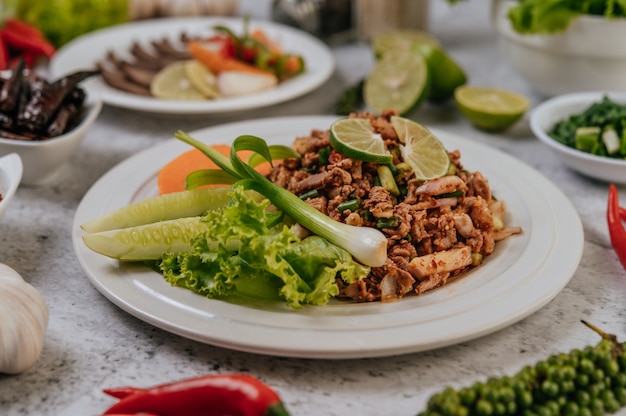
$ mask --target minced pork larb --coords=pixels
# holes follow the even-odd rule
[[[351,114],[350,117],[368,118],[375,129],[382,137],[386,146],[394,156],[393,171],[399,194],[383,187],[378,176],[378,164],[347,158],[331,148],[328,130],[312,130],[309,136],[296,138],[293,146],[302,157],[285,160],[274,167],[268,176],[270,180],[296,194],[318,210],[335,219],[353,225],[379,228],[388,239],[388,259],[382,267],[373,267],[367,278],[347,285],[339,279],[340,297],[352,299],[357,302],[392,301],[413,293],[418,295],[447,283],[466,271],[481,264],[484,258],[493,252],[498,241],[522,232],[521,227],[504,225],[505,204],[493,196],[487,179],[479,172],[471,172],[462,167],[460,150],[448,151],[452,166],[449,175],[429,181],[418,181],[411,169],[406,166],[398,149],[401,144],[389,118],[396,113],[389,111],[377,117],[367,113]]]

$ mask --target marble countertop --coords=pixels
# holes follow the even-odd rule
[[[585,238],[581,263],[565,288],[545,307],[516,323],[482,338],[435,350],[391,357],[344,360],[318,360],[272,357],[233,351],[193,341],[151,326],[116,307],[92,286],[78,262],[72,246],[72,223],[79,202],[98,178],[130,155],[168,140],[177,129],[192,130],[238,120],[291,115],[330,114],[339,91],[366,75],[374,62],[366,43],[354,42],[332,46],[338,67],[331,79],[318,90],[287,103],[237,114],[196,117],[161,117],[106,106],[79,149],[56,182],[44,187],[20,187],[0,226],[0,260],[15,269],[43,294],[49,306],[50,318],[43,353],[34,367],[17,376],[0,375],[0,414],[7,416],[19,415],[94,416],[100,414],[115,401],[102,393],[103,388],[124,385],[147,386],[206,373],[249,372],[276,389],[293,415],[413,415],[423,409],[430,394],[447,386],[464,386],[493,375],[509,374],[552,353],[596,343],[598,337],[579,323],[583,318],[611,332],[626,336],[626,274],[611,247],[605,220],[607,184],[582,177],[566,167],[531,134],[527,118],[505,133],[491,134],[475,130],[460,116],[453,103],[437,106],[425,104],[410,116],[426,125],[461,135],[511,154],[540,172],[568,195],[582,220]],[[536,106],[542,99],[503,61],[489,17],[488,2],[472,1],[452,7],[438,4],[431,9],[430,30],[467,71],[471,84],[501,87],[524,93]]]

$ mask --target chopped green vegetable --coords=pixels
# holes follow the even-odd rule
[[[614,127],[612,126],[606,126],[603,130],[602,135],[602,139],[608,154],[611,155],[616,154],[620,149],[620,140]]]
[[[380,165],[377,170],[378,175],[380,180],[381,186],[393,195],[396,196],[400,195],[400,192],[398,188],[397,184],[390,168],[384,165]]]
[[[626,158],[626,105],[614,102],[606,96],[600,101],[592,104],[582,112],[570,116],[558,122],[549,132],[549,136],[563,144],[593,154],[621,159]]]
[[[575,147],[580,150],[587,152],[591,152],[597,146],[601,131],[600,127],[594,127],[581,127],[576,129],[575,137],[576,139],[575,143]]]

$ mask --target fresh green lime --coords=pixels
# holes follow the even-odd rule
[[[454,97],[461,112],[472,124],[481,129],[492,131],[502,130],[510,126],[520,119],[529,107],[529,102],[527,98],[522,95],[509,91],[495,88],[467,86],[462,86],[455,89]]]
[[[369,120],[362,118],[345,118],[337,121],[330,127],[330,142],[334,149],[344,155],[353,159],[369,162],[385,164],[393,162],[393,157],[386,147],[380,134],[376,133]]]
[[[420,44],[416,44],[413,49],[419,53],[425,58],[428,68],[430,74],[431,84],[428,100],[434,102],[442,102],[453,97],[455,89],[467,82],[467,77],[465,72],[461,67],[451,56],[441,49],[425,43]]]
[[[440,47],[439,41],[434,37],[426,32],[415,30],[399,30],[393,31],[385,32],[374,37],[372,41],[372,48],[376,57],[380,58],[388,52],[396,50],[407,52],[413,50],[414,46],[418,44],[426,44],[436,48]]]
[[[365,81],[363,95],[366,104],[373,113],[380,114],[386,110],[395,110],[402,116],[417,107],[427,95],[430,87],[429,73],[425,59],[419,54],[396,50],[388,52],[377,62]]]
[[[403,117],[393,116],[391,119],[392,124],[400,140],[404,144],[402,147],[402,157],[412,168],[418,180],[428,180],[444,176],[448,173],[451,162],[447,151],[441,142],[426,128],[420,124]]]
[[[151,94],[157,98],[176,100],[204,100],[207,98],[194,87],[186,76],[184,66],[184,61],[176,61],[169,64],[159,71],[154,77],[151,82],[150,89]]]

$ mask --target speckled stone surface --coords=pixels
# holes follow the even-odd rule
[[[73,251],[71,232],[75,211],[84,194],[99,177],[127,157],[170,138],[172,133],[181,128],[187,131],[237,120],[289,115],[330,114],[339,90],[363,77],[371,68],[372,59],[366,44],[352,43],[333,47],[338,67],[332,78],[317,91],[291,102],[241,114],[186,118],[154,116],[106,106],[82,145],[56,182],[41,188],[21,187],[0,226],[0,260],[19,271],[26,280],[42,292],[50,308],[50,321],[41,358],[33,368],[18,376],[0,375],[0,415],[96,416],[115,401],[101,393],[104,387],[127,385],[146,386],[205,373],[250,372],[276,389],[293,415],[413,415],[423,409],[430,394],[448,385],[459,386],[494,375],[509,374],[552,353],[597,342],[597,337],[579,323],[582,318],[626,337],[626,274],[610,246],[605,219],[606,184],[583,177],[565,168],[531,133],[526,120],[504,134],[489,134],[472,129],[459,115],[453,104],[421,107],[412,117],[426,125],[459,134],[509,153],[540,171],[569,197],[581,217],[585,238],[582,260],[568,285],[546,306],[517,323],[482,338],[431,351],[392,357],[334,361],[268,357],[223,349],[192,341],[156,328],[128,314],[112,304],[90,284]],[[466,70],[472,84],[497,86],[525,93],[536,105],[541,99],[501,59],[494,30],[490,24],[488,1],[474,0],[451,8],[433,0],[431,30]],[[267,15],[263,2],[241,2],[258,16]],[[567,259],[553,258],[556,263]]]

